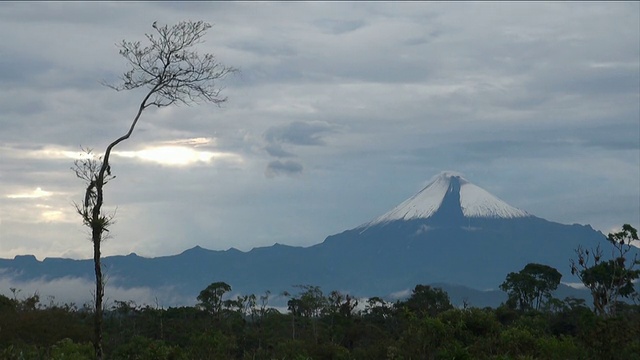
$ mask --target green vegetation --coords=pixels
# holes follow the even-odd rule
[[[633,284],[640,276],[640,269],[636,269],[640,264],[637,253],[632,251],[633,247],[632,242],[639,240],[637,230],[628,224],[624,224],[620,232],[609,234],[607,238],[611,246],[611,259],[605,260],[603,251],[598,247],[590,251],[582,248],[575,249],[579,260],[571,260],[571,272],[579,277],[585,286],[591,291],[594,308],[597,314],[603,316],[615,316],[619,298],[631,298],[637,295]],[[633,258],[629,257],[634,254]]]
[[[500,289],[504,291],[508,294],[510,304],[516,304],[520,310],[528,310],[532,309],[539,310],[541,306],[548,305],[551,298],[551,292],[558,288],[562,275],[556,269],[546,265],[531,263],[526,265],[524,269],[517,273],[509,273],[504,283],[500,285]]]
[[[302,286],[298,294],[290,295],[288,312],[282,313],[265,305],[269,294],[260,297],[264,302],[257,304],[255,295],[220,301],[218,295],[226,288],[225,283],[216,283],[202,291],[214,294],[195,307],[174,307],[165,309],[118,301],[104,315],[104,354],[109,359],[438,359],[640,359],[640,305],[619,305],[616,316],[600,317],[579,300],[569,298],[538,310],[505,304],[497,308],[454,308],[450,303],[447,294],[440,289],[418,284],[408,299],[391,303],[375,298],[368,299],[363,306],[349,296],[336,291],[326,295],[316,286]],[[92,312],[90,307],[78,308],[73,305],[42,305],[37,295],[21,300],[0,296],[0,359],[93,359],[92,332]]]
[[[454,307],[443,289],[417,284],[408,298],[391,303],[376,296],[362,301],[334,290],[326,295],[319,286],[298,285],[296,294],[283,293],[289,307],[285,313],[268,306],[272,294],[238,296],[234,299],[224,296],[231,293],[232,287],[224,282],[214,282],[199,293],[197,306],[162,308],[137,305],[130,301],[116,301],[104,314],[104,356],[108,359],[243,359],[406,359],[598,359],[640,359],[640,305],[620,302],[606,303],[610,311],[602,312],[598,307],[600,292],[594,292],[594,308],[588,307],[583,300],[573,298],[555,299],[550,295],[560,282],[560,274],[556,269],[540,264],[529,264],[517,273],[509,273],[501,287],[509,296],[509,300],[497,308]],[[52,298],[48,305],[42,304],[38,293],[19,300],[13,288],[13,299],[0,295],[0,359],[94,359],[92,328],[93,311],[91,306],[78,307],[73,304],[57,305]],[[622,268],[623,261],[614,259],[621,266],[597,276],[598,283],[614,285],[621,297],[637,298],[636,290],[627,286],[629,279],[637,279],[635,258]],[[593,278],[588,274],[609,261],[599,259],[591,267],[583,260],[582,280],[588,288]],[[623,233],[610,235],[610,239],[617,239],[614,250],[627,238],[634,238],[635,230],[626,224]]]

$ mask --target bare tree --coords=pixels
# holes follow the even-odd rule
[[[235,68],[225,66],[218,62],[212,54],[198,54],[192,47],[202,42],[202,38],[211,25],[201,21],[185,21],[172,26],[158,26],[155,21],[152,26],[156,33],[146,34],[146,45],[136,42],[123,41],[118,45],[120,54],[129,62],[130,69],[124,73],[119,84],[102,84],[118,91],[142,88],[146,90],[128,131],[108,145],[104,154],[98,158],[93,158],[91,150],[87,150],[88,156],[75,162],[73,169],[77,177],[85,181],[86,189],[83,201],[75,206],[84,224],[91,229],[91,239],[93,243],[96,283],[95,298],[94,345],[96,358],[101,360],[103,356],[102,337],[104,282],[101,265],[101,244],[113,220],[113,214],[104,214],[102,207],[104,203],[103,186],[116,176],[111,176],[110,156],[114,147],[131,136],[143,112],[150,107],[164,107],[179,103],[188,105],[201,102],[210,102],[218,105],[226,101],[226,97],[221,97],[217,81],[237,71]]]

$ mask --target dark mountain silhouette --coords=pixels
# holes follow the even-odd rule
[[[564,225],[539,218],[511,206],[455,173],[447,172],[435,177],[427,187],[389,212],[361,226],[326,238],[324,242],[305,248],[277,244],[244,252],[234,249],[216,251],[195,247],[177,255],[153,258],[143,258],[135,254],[106,257],[103,261],[110,285],[124,287],[173,287],[175,292],[194,297],[211,282],[224,281],[233,287],[234,292],[262,294],[266,289],[276,294],[299,284],[319,285],[325,291],[337,290],[359,296],[384,296],[412,288],[417,284],[438,284],[455,292],[457,299],[469,298],[471,304],[487,304],[505,298],[503,293],[485,293],[477,290],[497,289],[508,273],[520,271],[527,263],[535,262],[553,266],[562,273],[564,282],[576,282],[569,272],[569,259],[574,257],[574,249],[580,245],[584,247],[607,246],[605,236],[587,225]],[[39,261],[33,256],[16,256],[13,260],[0,259],[0,272],[22,281],[68,277],[80,277],[93,281],[93,261],[50,258]]]

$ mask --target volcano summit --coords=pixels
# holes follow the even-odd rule
[[[518,218],[531,216],[526,212],[513,207],[465,179],[461,174],[453,172],[443,172],[430,180],[431,182],[425,188],[390,211],[377,218],[364,226],[387,223],[392,221],[437,218],[441,218],[449,221],[462,218]]]

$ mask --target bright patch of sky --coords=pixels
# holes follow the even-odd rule
[[[51,196],[52,194],[51,192],[43,190],[39,187],[35,189],[35,190],[27,192],[12,194],[7,195],[8,198],[15,199],[25,198],[28,199],[38,198]]]
[[[237,155],[226,153],[206,151],[200,151],[186,147],[180,146],[158,146],[135,151],[114,151],[114,155],[127,158],[135,158],[143,160],[171,166],[186,166],[198,163],[209,163],[216,159],[232,159],[236,161],[242,160]]]

